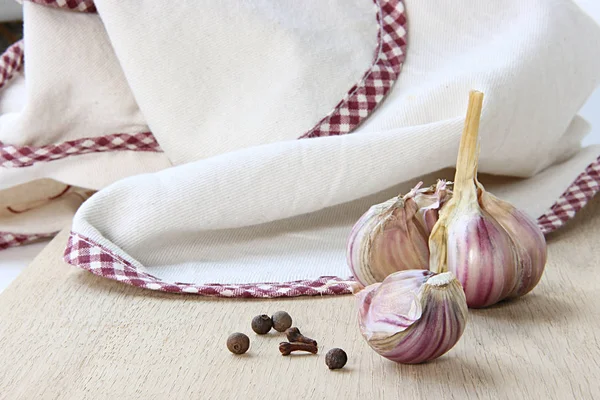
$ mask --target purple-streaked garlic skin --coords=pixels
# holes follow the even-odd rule
[[[437,210],[450,195],[445,181],[440,181],[435,187],[420,189],[420,184],[403,197],[396,197],[383,203],[372,206],[357,222],[354,226],[349,237],[347,245],[347,262],[355,278],[364,286],[382,281],[390,274],[399,271],[411,269],[428,269],[429,259],[428,239],[431,228],[437,220]]]
[[[457,209],[451,218],[447,228],[447,270],[453,273],[462,285],[466,296],[468,306],[472,308],[480,308],[489,306],[506,298],[515,288],[517,284],[517,277],[516,256],[512,242],[509,236],[495,220],[477,207],[467,210]]]
[[[399,363],[413,364],[426,362],[439,357],[451,349],[459,340],[466,325],[468,312],[465,295],[460,284],[451,273],[437,274],[424,270],[394,272],[381,283],[370,285],[356,295],[359,308],[359,326],[362,334],[372,348],[382,356]]]
[[[495,219],[510,236],[517,256],[517,284],[508,297],[518,297],[527,294],[538,284],[543,274],[547,258],[547,245],[543,234],[533,219],[507,202],[496,197],[482,190],[480,197],[481,208],[495,217]]]

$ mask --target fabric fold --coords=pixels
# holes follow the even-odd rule
[[[598,190],[600,183],[599,147],[579,147],[590,126],[575,114],[600,81],[600,28],[569,0],[429,3],[410,0],[311,0],[300,5],[292,1],[181,2],[96,0],[75,2],[67,7],[25,3],[25,76],[18,71],[0,92],[1,189],[12,196],[19,187],[43,179],[87,190],[100,190],[77,210],[64,260],[97,274],[149,289],[230,297],[265,297],[348,293],[351,284],[344,258],[345,239],[354,221],[371,205],[408,190],[419,179],[430,185],[437,178],[451,178],[470,89],[485,92],[481,131],[481,169],[487,189],[529,212],[547,234],[565,224]],[[44,225],[48,231],[78,207],[73,197],[54,197],[50,190],[42,196],[27,195],[9,203],[11,210],[0,214],[0,232],[36,235],[27,221],[41,221],[55,211],[56,219]]]
[[[455,162],[469,89],[479,89],[486,94],[481,125],[481,173],[515,177],[511,179],[488,177],[487,187],[539,219],[540,227],[547,233],[561,226],[598,191],[598,147],[581,149],[579,143],[590,127],[575,114],[600,79],[600,29],[569,1],[514,2],[430,5],[413,1],[406,4],[410,20],[406,61],[395,85],[373,114],[349,135],[290,140],[288,129],[272,137],[267,119],[264,132],[252,134],[254,128],[219,129],[232,136],[248,134],[251,141],[208,158],[193,160],[193,147],[182,152],[177,147],[203,143],[204,130],[186,125],[198,139],[176,143],[178,136],[172,134],[164,150],[182,164],[163,171],[124,179],[100,191],[82,206],[75,217],[71,239],[64,259],[98,274],[150,289],[237,297],[229,290],[221,294],[222,285],[245,285],[244,296],[281,296],[281,291],[264,292],[263,282],[274,282],[268,287],[302,287],[330,282],[344,293],[350,290],[344,250],[347,235],[356,219],[371,205],[405,191],[422,178],[429,185],[436,178],[452,178],[449,168]],[[162,112],[149,101],[153,88],[146,83],[138,61],[145,59],[123,40],[116,54],[127,59],[124,67],[143,109],[152,109],[157,128],[180,110]],[[113,43],[133,29],[120,22],[123,18],[113,1],[96,1]],[[208,156],[223,143],[212,143],[199,150]],[[161,128],[159,140],[172,129]]]

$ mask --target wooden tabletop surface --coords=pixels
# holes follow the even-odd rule
[[[353,296],[275,300],[228,300],[158,293],[128,286],[95,276],[63,263],[61,257],[68,232],[62,232],[0,297],[0,399],[335,399],[339,398],[362,399],[585,399],[600,398],[600,301],[600,195],[567,226],[549,237],[549,259],[546,272],[539,286],[524,298],[488,309],[471,311],[469,323],[462,339],[453,350],[439,359],[424,365],[398,365],[382,358],[370,349],[359,334]],[[320,342],[319,355],[280,356],[277,343],[284,340],[282,334],[255,335],[249,327],[253,315],[287,310],[302,332]],[[226,337],[235,330],[247,333],[252,341],[250,351],[241,357],[230,354],[225,347]],[[349,357],[347,367],[337,371],[327,370],[324,354],[333,346],[345,349]]]

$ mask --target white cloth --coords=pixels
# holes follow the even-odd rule
[[[0,145],[29,146],[42,149],[46,146],[80,139],[97,138],[116,133],[135,133],[149,130],[131,92],[98,16],[60,10],[26,2],[24,8],[25,67],[0,90]],[[75,194],[90,189],[97,190],[121,178],[144,172],[156,171],[171,166],[169,159],[162,152],[138,152],[117,151],[72,156],[49,162],[41,162],[22,168],[0,167],[0,204],[6,207],[0,212],[0,249],[4,236],[10,237],[14,234],[49,234],[58,231],[68,225],[78,207],[85,198]],[[66,185],[74,186],[68,196],[54,199],[49,198]],[[9,206],[30,211],[16,214],[7,211]]]
[[[307,101],[247,85],[247,77],[241,76],[238,85],[220,85],[231,72],[223,66],[210,70],[211,87],[200,103],[219,103],[210,113],[195,109],[198,87],[189,65],[202,65],[202,54],[181,43],[189,37],[198,38],[198,49],[212,49],[211,58],[230,54],[211,33],[225,23],[234,36],[260,47],[260,41],[249,41],[248,25],[230,24],[231,16],[218,5],[206,6],[212,23],[200,28],[206,37],[200,38],[189,32],[193,24],[179,23],[183,10],[197,16],[185,2],[167,23],[178,28],[177,52],[151,66],[158,50],[169,46],[173,39],[148,34],[148,20],[157,21],[159,5],[145,6],[140,25],[129,23],[131,14],[138,11],[115,1],[97,0],[97,6],[141,108],[168,155],[177,164],[194,159],[200,160],[155,173],[126,178],[97,193],[79,209],[72,228],[123,258],[170,282],[258,282],[316,278],[323,275],[348,276],[344,258],[346,236],[354,222],[369,206],[407,189],[407,184],[381,192],[401,182],[415,183],[418,177],[454,165],[470,88],[486,92],[481,128],[481,172],[533,178],[489,187],[536,217],[543,213],[600,152],[599,148],[580,149],[579,142],[589,127],[575,114],[600,79],[600,29],[569,0],[497,1],[435,3],[406,0],[409,23],[407,59],[397,84],[378,110],[353,134],[342,136],[290,141],[307,120],[276,124],[277,115],[302,119],[303,113],[282,113],[281,108],[304,108]],[[276,20],[299,26],[298,30],[285,29],[291,36],[310,31],[310,12],[282,6]],[[235,104],[248,104],[259,95],[272,96],[254,110],[237,108]],[[183,67],[185,80],[163,74],[167,65],[174,70]],[[287,71],[273,77],[284,88],[292,78]],[[276,34],[268,48],[280,48],[288,42]],[[263,79],[260,62],[248,56],[249,65]],[[302,53],[287,68],[304,67]],[[327,15],[334,20],[354,17],[352,13]],[[246,9],[252,3],[240,2],[233,13]],[[272,20],[263,16],[260,25]],[[309,79],[299,86],[312,85]]]
[[[310,129],[334,107],[361,77],[370,65],[377,46],[377,14],[372,0],[236,1],[183,1],[175,5],[166,1],[141,1],[96,0],[96,5],[132,90],[155,136],[175,165],[251,146],[297,138]],[[135,23],[131,23],[131,15],[135,15]]]
[[[36,222],[47,232],[58,229],[90,189],[103,189],[80,207],[72,229],[130,263],[170,282],[284,282],[327,275],[346,277],[345,240],[352,224],[369,206],[406,190],[422,177],[427,185],[439,177],[451,178],[451,171],[437,172],[454,164],[470,89],[486,92],[481,128],[481,173],[530,178],[506,183],[490,180],[489,189],[539,217],[600,153],[599,148],[580,149],[579,143],[589,126],[575,114],[600,80],[600,29],[569,0],[454,1],[447,4],[405,0],[409,22],[407,58],[396,84],[374,113],[349,135],[296,140],[335,108],[387,45],[377,40],[383,22],[376,19],[383,1],[351,0],[268,1],[264,0],[154,2],[95,0],[99,14],[84,14],[25,3],[25,82],[19,76],[0,92],[0,142],[24,146],[39,146],[113,134],[152,131],[164,152],[117,151],[85,154],[18,168],[0,168],[1,203],[24,210],[29,204],[43,204],[31,213],[0,213],[0,231],[35,233]],[[73,194],[49,203],[56,181],[75,186]],[[402,36],[405,28],[396,25],[390,34]],[[40,190],[28,190],[41,182]]]

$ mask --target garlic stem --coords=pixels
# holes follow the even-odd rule
[[[454,184],[454,193],[460,197],[466,192],[474,192],[473,187],[473,182],[476,177],[477,171],[479,151],[478,140],[479,126],[483,101],[483,93],[478,91],[471,91],[469,95],[469,103],[457,159],[455,179]]]
[[[430,268],[433,272],[440,273],[449,272],[447,258],[448,249],[447,240],[447,225],[453,210],[457,207],[477,207],[477,190],[475,185],[477,172],[479,153],[478,134],[484,94],[478,91],[470,91],[467,113],[459,147],[453,191],[454,195],[445,208],[440,211],[439,218],[432,230],[429,240],[430,254]]]

